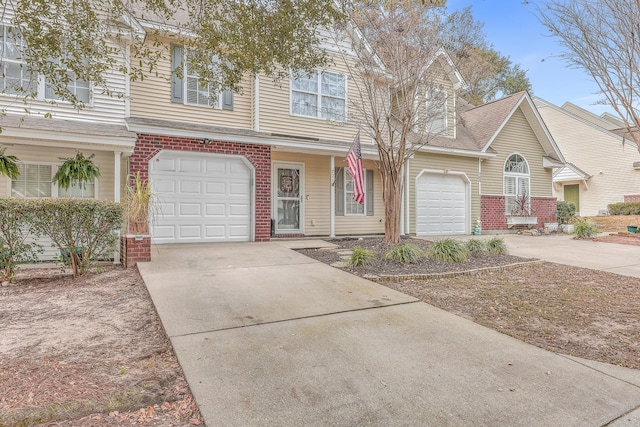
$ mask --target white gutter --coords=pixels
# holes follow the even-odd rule
[[[254,85],[254,127],[253,131],[260,132],[260,84],[259,75],[256,75]]]

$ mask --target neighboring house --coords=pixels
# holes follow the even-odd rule
[[[541,227],[544,222],[555,219],[556,201],[550,189],[553,169],[562,166],[564,160],[528,94],[521,92],[475,108],[456,96],[454,90],[461,80],[451,61],[444,54],[437,64],[443,67],[442,75],[449,77],[449,84],[445,86],[448,96],[445,131],[418,152],[409,162],[405,214],[406,232],[419,235],[470,234],[477,219],[481,220],[483,230],[506,230],[518,225],[513,215],[518,195],[527,197],[528,225]]]
[[[126,178],[126,158],[133,152],[136,135],[127,130],[124,118],[128,115],[128,80],[122,75],[115,73],[109,75],[112,87],[124,94],[123,98],[110,97],[93,88],[90,82],[76,80],[71,82],[76,96],[86,102],[86,108],[80,111],[75,110],[70,103],[58,99],[47,86],[46,78],[28,75],[19,54],[22,44],[20,38],[10,25],[0,25],[0,51],[2,55],[3,72],[0,78],[0,103],[6,114],[0,118],[0,146],[7,147],[6,154],[18,156],[20,175],[16,181],[0,176],[0,196],[32,197],[55,197],[62,196],[98,198],[119,201]],[[62,190],[52,183],[52,178],[65,158],[73,157],[78,149],[86,156],[94,154],[102,176],[82,189],[73,184],[69,190]],[[16,86],[29,87],[37,93],[36,99],[24,103],[17,91]],[[49,260],[58,254],[49,242],[41,240],[45,252],[40,258]],[[6,11],[4,17],[9,17],[10,11]],[[127,46],[122,46],[123,51],[129,50]]]
[[[634,142],[615,133],[620,127],[620,122],[608,115],[598,116],[588,111],[569,103],[559,107],[539,98],[535,98],[535,102],[541,115],[567,162],[565,166],[555,171],[553,178],[553,195],[559,199],[574,202],[578,213],[583,216],[594,216],[606,212],[608,204],[620,202],[640,200],[640,155]]]

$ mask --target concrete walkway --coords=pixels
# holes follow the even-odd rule
[[[640,371],[580,360],[544,351],[423,303],[416,299],[302,256],[286,247],[286,242],[153,246],[153,262],[137,264],[208,426],[574,426],[637,425],[640,420],[635,411],[640,405]]]

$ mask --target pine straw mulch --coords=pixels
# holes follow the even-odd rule
[[[140,425],[173,427],[202,424],[202,419],[138,271],[109,266],[99,273],[91,273],[76,279],[58,269],[21,269],[11,285],[0,287],[0,426],[113,426]]]
[[[640,279],[599,271],[545,262],[535,262],[517,266],[462,274],[451,277],[434,277],[426,279],[397,279],[384,285],[420,299],[427,303],[547,350],[636,369],[640,369]],[[377,262],[366,268],[346,268],[353,273],[364,276],[387,274],[392,270],[396,274],[421,274],[439,272],[447,269],[461,271],[525,261],[519,257],[487,255],[482,257],[471,257],[469,263],[443,265],[430,260],[423,260],[420,264],[406,266],[397,263],[392,267],[387,266],[394,261]],[[358,246],[375,250],[380,254],[388,248],[381,238],[356,240],[331,240],[345,250]],[[311,257],[330,264],[340,256],[327,250],[301,251]],[[416,239],[410,241],[427,248],[432,242]]]

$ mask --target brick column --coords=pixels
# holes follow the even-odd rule
[[[139,262],[147,262],[151,261],[151,237],[147,235],[139,236],[141,235],[126,235],[121,237],[121,261],[125,268],[133,267]]]

